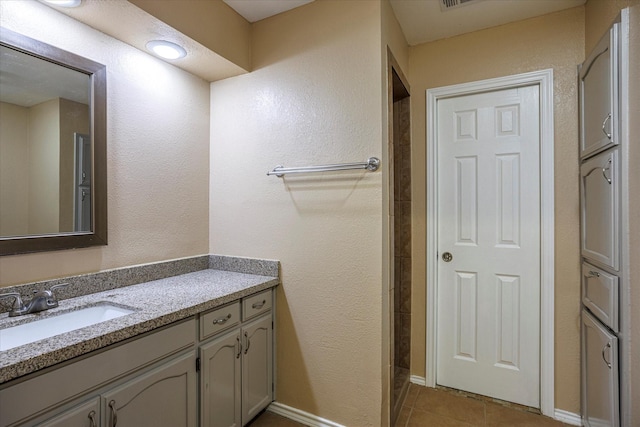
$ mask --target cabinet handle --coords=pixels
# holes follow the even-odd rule
[[[242,353],[242,345],[239,334],[236,338],[237,340],[238,350],[238,354],[237,352],[236,358],[240,358],[240,357]]]
[[[609,140],[611,140],[612,136],[611,133],[608,133],[605,128],[607,123],[612,117],[611,113],[609,113],[605,119],[602,124],[602,132],[606,135]]]
[[[95,419],[96,412],[92,410],[88,415],[88,417],[90,421],[90,427],[97,427]]]
[[[589,271],[589,276],[587,277],[600,277],[600,273],[595,271]]]
[[[231,319],[232,315],[230,312],[226,317],[222,317],[214,320],[213,321],[212,323],[215,325],[221,325],[225,323],[230,319]]]
[[[604,178],[606,179],[609,184],[612,184],[612,180],[606,174],[606,172],[610,170],[611,166],[612,160],[613,159],[609,158],[606,166],[602,168],[602,173]]]
[[[603,345],[602,353],[602,357],[608,368],[611,369],[612,366],[610,362],[608,361],[607,360],[605,356],[605,352],[607,348],[611,349],[611,344],[609,341],[604,347]]]
[[[116,427],[117,423],[117,411],[115,407],[115,400],[111,400],[108,405],[111,410],[111,427]]]
[[[260,309],[266,304],[266,300],[262,300],[262,302],[257,302],[252,305],[252,308],[255,309]]]
[[[247,354],[248,351],[250,346],[250,340],[247,332],[245,330],[244,335],[246,343],[246,347],[244,353],[245,354]]]

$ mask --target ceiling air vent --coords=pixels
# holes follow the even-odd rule
[[[461,6],[471,3],[475,3],[481,1],[479,0],[440,0],[440,7],[442,11],[445,11],[460,7]]]

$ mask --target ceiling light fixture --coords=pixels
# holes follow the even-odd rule
[[[45,2],[50,4],[54,6],[71,8],[80,6],[82,0],[44,0]]]
[[[146,44],[147,49],[155,54],[160,57],[166,59],[177,59],[185,57],[187,53],[184,48],[174,43],[168,41],[160,40],[153,40]]]

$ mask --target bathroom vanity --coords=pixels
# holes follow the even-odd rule
[[[38,317],[52,317],[84,307],[105,304],[126,307],[131,313],[117,318],[0,352],[0,426],[88,426],[184,427],[207,426],[243,426],[274,400],[273,368],[275,288],[279,283],[278,277],[209,269],[202,270],[63,300],[58,308],[43,313]],[[21,322],[33,321],[33,314],[30,319],[7,318],[6,313],[0,316],[0,329]]]

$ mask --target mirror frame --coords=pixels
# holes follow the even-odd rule
[[[92,203],[92,231],[10,237],[0,237],[0,256],[9,255],[107,245],[107,169],[106,146],[107,141],[106,116],[106,67],[96,62],[9,30],[3,27],[0,31],[0,44],[23,53],[87,74],[90,80],[91,135],[93,156]]]

